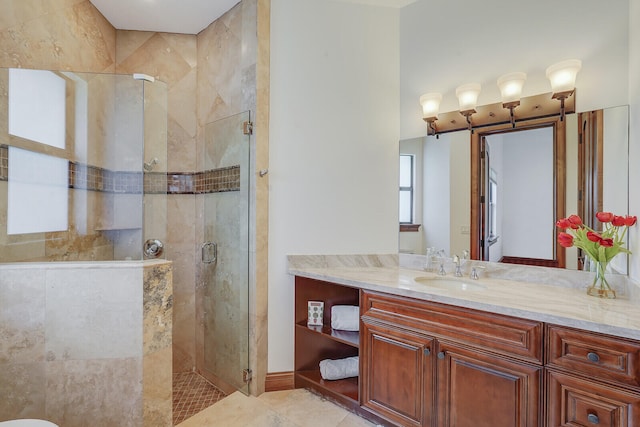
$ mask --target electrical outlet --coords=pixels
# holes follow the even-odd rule
[[[460,233],[463,234],[470,234],[470,226],[464,225],[462,226],[460,226]]]

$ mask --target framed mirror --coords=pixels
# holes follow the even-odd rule
[[[400,141],[400,153],[413,155],[414,161],[413,231],[400,231],[399,248],[401,253],[425,254],[427,248],[444,249],[447,254],[462,254],[465,249],[470,251],[474,243],[479,245],[479,239],[472,239],[472,224],[471,133],[465,130],[440,135],[439,140],[431,136]],[[597,110],[601,113],[580,113],[566,116],[564,161],[551,167],[545,161],[545,173],[539,166],[541,161],[509,160],[508,164],[522,170],[529,169],[530,181],[555,180],[554,174],[565,174],[564,197],[559,195],[559,202],[555,204],[552,225],[558,216],[557,207],[563,203],[565,215],[577,213],[587,220],[586,205],[593,211],[609,211],[619,214],[627,214],[628,207],[628,105]],[[493,225],[489,223],[489,214],[486,227],[493,227],[498,240],[491,237],[493,254],[500,253],[495,245],[506,244],[504,217],[516,218],[519,214],[507,214],[499,208],[508,206],[514,197],[521,202],[515,204],[526,210],[544,198],[562,190],[542,190],[542,196],[534,196],[533,189],[526,190],[527,196],[512,196],[504,181],[509,179],[497,168],[493,166],[496,194]],[[517,234],[525,235],[539,231],[549,243],[555,245],[555,226],[532,226],[516,221]],[[564,267],[571,269],[582,268],[578,251],[574,247],[565,251]],[[627,258],[615,259],[612,267],[617,273],[627,274]],[[537,254],[530,257],[518,252],[520,258],[553,259],[562,251],[554,247],[554,258]],[[587,139],[592,140],[590,149],[579,158],[578,152],[588,145],[582,143]],[[585,122],[585,116],[601,115],[600,122]],[[498,151],[490,155],[495,166],[498,162]],[[491,165],[486,185],[491,188]]]

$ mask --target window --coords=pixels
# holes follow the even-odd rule
[[[488,193],[488,204],[489,234],[488,239],[490,244],[493,244],[498,238],[497,231],[497,210],[498,196],[497,175],[494,169],[490,169],[490,175]]]
[[[63,159],[14,147],[9,147],[9,157],[11,164],[9,169],[8,190],[7,235],[67,230],[68,195],[68,162]]]
[[[8,126],[9,134],[33,141],[62,149],[65,149],[65,119],[66,87],[64,79],[50,71],[22,69],[9,69]]]
[[[399,186],[399,222],[402,224],[412,224],[414,220],[414,155],[400,154],[399,158],[400,160],[399,169],[400,173]]]
[[[57,156],[66,153],[66,80],[53,72],[39,70],[17,69],[9,69],[8,109],[8,128],[9,134],[18,138],[11,138],[8,153],[9,159],[8,184],[7,235],[35,233],[68,230],[68,160]]]

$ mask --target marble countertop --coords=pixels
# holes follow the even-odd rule
[[[452,273],[442,276],[422,270],[402,267],[389,262],[365,263],[361,262],[349,263],[355,265],[339,265],[323,262],[302,263],[289,261],[289,274],[311,278],[369,290],[464,307],[599,332],[640,340],[640,304],[627,294],[613,300],[596,298],[586,294],[585,287],[561,286],[532,281],[530,277],[527,281],[488,277],[473,280],[468,277],[456,278]],[[461,280],[465,285],[455,284],[428,284],[429,279]],[[425,280],[427,284],[419,282]]]

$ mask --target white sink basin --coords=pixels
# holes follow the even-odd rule
[[[418,277],[413,280],[418,283],[423,285],[445,289],[465,291],[478,291],[488,289],[484,285],[466,280],[462,279],[442,277]]]

